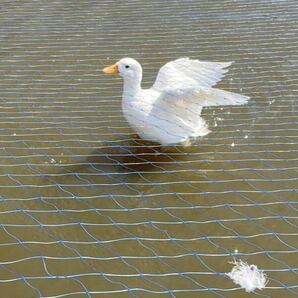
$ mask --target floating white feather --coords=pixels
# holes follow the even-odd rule
[[[230,273],[227,273],[227,277],[228,276],[232,279],[234,283],[240,285],[247,292],[252,292],[256,290],[257,289],[262,290],[266,285],[268,281],[266,275],[263,271],[258,269],[256,265],[250,265],[247,263],[241,260],[235,260],[235,261],[231,263],[235,265],[232,269]]]

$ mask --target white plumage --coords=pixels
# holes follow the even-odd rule
[[[247,263],[241,260],[235,260],[232,263],[234,266],[231,271],[232,272],[227,273],[227,276],[231,278],[235,284],[237,284],[241,286],[241,288],[245,289],[245,291],[249,293],[254,291],[257,289],[261,290],[265,288],[268,282],[268,280],[266,274],[255,265],[250,265]]]
[[[122,106],[124,115],[131,126],[142,138],[158,142],[163,145],[182,143],[195,138],[206,135],[210,132],[201,116],[202,108],[208,106],[231,105],[241,105],[247,103],[249,97],[218,89],[212,87],[223,77],[231,63],[209,62],[204,62],[187,58],[183,58],[172,61],[166,64],[160,69],[155,82],[150,89],[141,89],[142,73],[142,69],[140,64],[135,60],[131,58],[123,58],[115,64],[109,67],[104,68],[104,73],[118,73],[123,77],[124,82]]]

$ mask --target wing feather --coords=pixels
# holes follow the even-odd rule
[[[168,88],[161,91],[159,96],[152,106],[149,117],[154,119],[153,123],[158,123],[159,130],[162,127],[168,143],[176,143],[184,141],[190,138],[194,138],[205,135],[209,133],[207,126],[201,115],[202,108],[208,106],[231,105],[241,105],[246,103],[249,99],[249,97],[234,93],[214,88],[196,87],[198,88],[176,89]]]
[[[183,107],[193,111],[195,111],[199,108],[211,106],[239,105],[246,104],[250,98],[246,96],[231,92],[215,88],[208,88],[203,87],[199,88],[172,89],[168,88],[163,90],[160,97],[159,96],[159,101],[170,106]]]
[[[192,60],[188,58],[182,58],[169,62],[162,67],[159,71],[155,82],[152,87],[153,89],[161,91],[167,88],[178,88],[201,87],[210,87],[214,86],[217,82],[221,80],[224,75],[228,70],[226,68],[230,66],[234,62],[205,62],[197,60]]]

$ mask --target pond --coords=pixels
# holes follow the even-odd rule
[[[207,297],[297,297],[297,256],[297,155],[297,45],[297,1],[188,0],[182,1],[111,1],[107,0],[35,1],[1,2],[0,21],[1,48],[0,55],[1,140],[0,269],[0,288],[7,297],[192,297],[196,296]],[[144,72],[143,88],[151,86],[160,67],[170,60],[185,56],[206,61],[234,61],[229,72],[217,87],[252,97],[248,105],[204,108],[203,115],[212,132],[188,147],[161,148],[156,144],[136,139],[121,112],[122,79],[103,74],[101,69],[125,56],[135,58],[142,64]],[[232,270],[233,259],[241,259],[264,270],[269,279],[268,288],[250,295],[223,274]]]

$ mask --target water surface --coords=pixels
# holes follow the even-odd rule
[[[1,123],[0,178],[1,188],[0,221],[0,289],[8,297],[187,297],[297,297],[297,273],[293,270],[298,264],[295,255],[297,244],[297,100],[297,1],[96,1],[28,1],[2,2],[0,14]],[[157,145],[136,140],[121,113],[122,79],[104,75],[101,68],[125,56],[137,58],[144,67],[144,87],[151,86],[159,68],[168,61],[183,56],[214,61],[235,61],[229,73],[218,87],[252,97],[249,105],[241,107],[207,108],[203,114],[213,132],[189,148],[178,147],[160,150]],[[233,256],[265,270],[269,278],[269,289],[250,295],[239,289],[222,273],[231,271]]]

